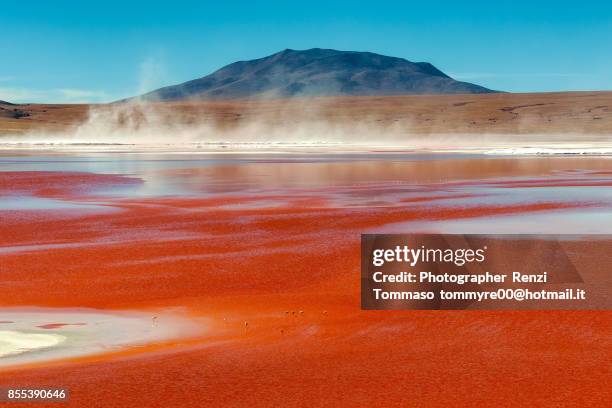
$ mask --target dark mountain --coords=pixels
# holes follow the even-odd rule
[[[30,116],[30,113],[24,110],[16,108],[18,105],[4,101],[0,100],[0,118],[20,119],[21,118]]]
[[[368,52],[341,51],[317,48],[301,51],[288,49],[260,59],[237,62],[226,66],[207,76],[177,85],[165,87],[146,94],[141,97],[146,100],[221,99],[256,98],[277,98],[307,96],[366,95],[435,94],[486,93],[496,92],[471,83],[456,81],[429,63],[423,62],[416,63],[400,58],[390,57]]]

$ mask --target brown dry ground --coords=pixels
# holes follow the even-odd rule
[[[555,93],[456,95],[426,95],[371,97],[344,97],[256,101],[211,101],[158,103],[154,105],[165,115],[164,120],[185,124],[194,123],[214,123],[222,128],[245,124],[251,121],[264,121],[270,124],[288,124],[314,120],[324,120],[334,124],[355,123],[385,127],[399,125],[415,133],[502,133],[506,134],[553,133],[579,133],[599,135],[609,134],[612,129],[612,91],[598,92],[571,92]],[[87,118],[90,105],[69,105],[35,104],[9,105],[0,103],[0,135],[19,134],[34,130],[56,131],[66,130],[81,123]],[[121,109],[121,105],[96,105],[102,109]]]

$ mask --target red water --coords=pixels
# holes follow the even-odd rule
[[[603,312],[369,311],[359,310],[360,234],[394,223],[429,220],[438,221],[527,214],[552,213],[608,208],[610,203],[593,192],[558,194],[567,186],[603,189],[610,188],[609,174],[585,172],[555,176],[552,168],[528,163],[529,170],[502,172],[498,167],[479,168],[478,159],[471,159],[452,180],[434,180],[441,174],[450,174],[449,163],[419,162],[420,179],[399,179],[405,168],[389,170],[389,163],[364,165],[312,163],[269,163],[159,171],[173,183],[189,186],[191,194],[164,196],[113,196],[108,189],[142,185],[144,177],[88,173],[34,172],[0,172],[0,189],[3,193],[26,194],[77,202],[95,200],[120,211],[88,213],[67,209],[3,210],[0,232],[2,279],[1,306],[44,306],[152,310],[178,307],[195,316],[212,318],[213,330],[205,336],[118,353],[17,369],[5,369],[0,374],[0,384],[70,388],[70,407],[160,406],[509,406],[605,406],[610,402],[611,313]],[[489,200],[493,188],[507,191],[518,186],[534,189],[555,187],[548,200],[525,192],[501,193],[501,199]],[[605,164],[565,162],[580,170],[605,170]],[[335,174],[333,178],[320,179],[326,165]],[[471,186],[457,190],[457,181]],[[500,180],[500,172],[512,180]]]

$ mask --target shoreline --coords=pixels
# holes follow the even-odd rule
[[[0,314],[2,318],[0,325],[0,371],[33,364],[48,364],[80,358],[106,355],[112,353],[192,336],[202,330],[195,322],[183,315],[153,311],[149,312],[130,310],[106,310],[86,308],[24,307],[0,307]]]
[[[495,144],[476,146],[446,146],[384,145],[333,143],[249,142],[241,143],[216,142],[170,143],[160,144],[122,143],[46,142],[0,142],[0,153],[14,151],[47,151],[71,153],[143,153],[186,154],[212,154],[216,155],[247,154],[328,154],[332,155],[353,154],[446,154],[480,154],[492,156],[612,156],[612,143],[546,143],[525,145],[521,143],[507,144]]]

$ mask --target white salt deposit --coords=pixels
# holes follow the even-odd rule
[[[122,350],[165,341],[170,339],[195,335],[205,329],[205,322],[197,323],[177,313],[168,313],[124,311],[106,311],[87,309],[19,308],[0,308],[0,367],[104,353]]]

